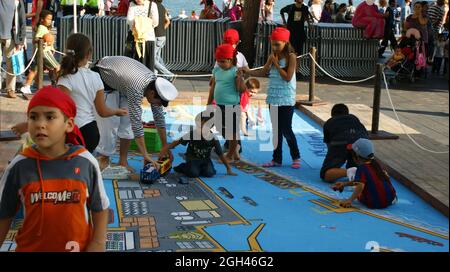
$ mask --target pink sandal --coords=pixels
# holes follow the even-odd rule
[[[291,165],[292,168],[295,169],[299,169],[301,167],[300,162],[300,160],[294,160]]]
[[[273,161],[270,162],[266,163],[262,165],[262,167],[267,168],[275,167],[279,167],[282,165]]]

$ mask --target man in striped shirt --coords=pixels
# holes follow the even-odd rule
[[[144,131],[142,121],[142,108],[141,106],[144,96],[150,104],[156,126],[163,146],[167,146],[166,126],[164,108],[168,106],[169,101],[174,100],[178,94],[174,86],[167,81],[161,78],[157,79],[153,72],[141,63],[133,59],[122,56],[105,57],[98,61],[92,69],[100,74],[105,86],[105,90],[117,90],[126,98],[131,126],[135,141],[146,162],[153,162],[147,151],[144,138]],[[127,166],[127,153],[131,140],[122,138],[119,131],[120,143],[120,164]],[[160,152],[159,158],[170,156],[172,159],[172,154],[170,152]],[[109,157],[112,154],[101,154]]]
[[[444,20],[445,10],[444,6],[445,2],[444,0],[437,0],[435,4],[428,9],[428,16],[431,21],[432,25],[433,31],[436,37],[439,32],[440,28],[443,26]],[[433,53],[432,51],[431,54]]]

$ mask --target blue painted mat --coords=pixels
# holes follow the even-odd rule
[[[351,187],[342,194],[335,192],[329,188],[329,184],[322,181],[319,176],[319,171],[326,153],[326,146],[323,142],[322,128],[301,112],[297,111],[294,117],[293,126],[299,145],[302,157],[302,168],[298,170],[290,168],[289,148],[284,143],[283,158],[286,165],[274,169],[275,173],[301,184],[304,188],[282,189],[262,180],[256,175],[240,172],[237,178],[224,176],[225,170],[223,166],[216,165],[219,173],[216,177],[202,180],[218,194],[222,195],[218,188],[224,187],[234,195],[233,199],[223,198],[226,202],[248,220],[253,220],[250,225],[223,225],[206,227],[206,231],[213,237],[227,250],[249,250],[247,236],[263,223],[263,229],[259,232],[257,240],[263,250],[272,251],[364,251],[376,244],[383,250],[414,251],[448,251],[448,219],[398,182],[393,180],[398,196],[398,203],[384,210],[371,210],[364,207],[355,200],[354,205],[355,209],[343,209],[335,206],[335,201],[351,196]],[[267,109],[263,109],[265,124],[250,132],[258,137],[244,137],[243,142],[244,147],[242,157],[247,161],[257,164],[261,164],[271,160],[272,151],[260,151],[261,143],[270,143],[268,136],[270,129],[270,120]],[[201,107],[178,106],[168,112],[169,123],[176,124],[193,125],[193,116],[202,111]],[[253,207],[241,198],[250,196],[258,205]],[[183,133],[175,133],[171,136],[178,136]],[[184,149],[179,147],[180,153]],[[180,131],[177,128],[171,131]],[[176,164],[181,160],[177,158]]]

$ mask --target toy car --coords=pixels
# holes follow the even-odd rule
[[[144,166],[144,167],[140,172],[140,181],[145,184],[153,184],[156,180],[160,178],[160,175],[158,171],[153,165],[152,163],[149,163]]]
[[[166,158],[164,159],[159,160],[156,162],[160,165],[159,174],[162,176],[166,174],[171,171],[172,164],[171,160],[168,158]]]

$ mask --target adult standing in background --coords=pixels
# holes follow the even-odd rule
[[[13,73],[11,57],[15,50],[20,50],[24,47],[24,43],[26,35],[26,17],[24,4],[22,0],[7,0],[9,1],[1,0],[0,5],[0,66],[3,61],[3,55],[6,59],[6,69],[9,73]],[[16,77],[9,74],[6,75],[6,87],[7,97],[12,98],[16,98],[15,91]],[[0,89],[2,89],[2,81],[0,77]]]
[[[356,9],[353,5],[353,0],[348,0],[348,4],[347,8],[346,17],[345,15],[346,20],[352,20],[354,16]]]
[[[202,0],[200,4],[204,4],[204,8],[201,12],[200,17],[200,19],[209,19],[207,20],[216,19],[222,17],[222,14],[216,5],[213,0]]]
[[[387,0],[379,0],[379,4],[378,9],[379,7],[379,11],[381,14],[385,14],[386,10],[387,10],[388,4]]]
[[[336,15],[335,23],[351,23],[351,21],[346,19],[346,15],[347,7],[345,3],[343,3],[339,5],[337,14]]]
[[[402,9],[402,15],[401,19],[402,23],[402,29],[404,29],[404,23],[407,17],[409,17],[411,14],[411,0],[405,0],[404,7]]]
[[[104,0],[87,0],[84,7],[85,9],[85,14],[96,15],[103,15],[104,11]]]
[[[265,0],[265,1],[263,9],[263,20],[266,21],[273,21],[274,2],[274,0]]]
[[[282,8],[280,12],[283,23],[290,32],[290,43],[294,48],[298,56],[303,54],[303,46],[307,38],[305,28],[305,21],[308,22],[308,25],[312,24],[313,20],[309,10],[308,6],[304,5],[304,0],[295,0],[295,3]],[[288,17],[287,22],[285,18],[285,13],[287,13]]]
[[[104,0],[104,7],[105,15],[108,15],[106,16],[112,15],[111,12],[111,10],[115,1],[113,0]]]
[[[389,0],[389,6],[386,10],[384,14],[385,21],[384,36],[380,47],[378,52],[379,56],[379,58],[382,58],[387,46],[388,46],[388,42],[390,42],[391,48],[395,48],[397,46],[397,42],[394,34],[395,22],[394,17],[395,19],[395,14],[396,0]]]
[[[432,23],[428,15],[429,5],[427,1],[422,1],[421,3],[422,7],[422,11],[423,17],[427,19],[427,27],[428,39],[424,39],[426,51],[426,53],[428,60],[427,60],[430,65],[432,61],[432,57],[434,50],[434,45],[433,28]]]
[[[423,14],[421,1],[420,3],[419,1],[414,4],[413,9],[413,14],[406,18],[405,23],[405,29],[407,30],[411,28],[416,28],[420,32],[422,40],[426,43],[428,42],[428,27],[427,29],[428,20]]]
[[[311,5],[310,8],[310,12],[312,17],[314,21],[314,23],[318,23],[320,20],[322,11],[321,0],[313,0]]]
[[[431,22],[433,31],[434,39],[437,40],[437,36],[442,30],[443,25],[445,21],[445,1],[443,0],[437,0],[435,4],[428,9],[428,17]]]
[[[144,39],[145,39],[145,43],[139,43],[135,45],[134,59],[135,59],[141,62],[152,71],[154,71],[155,65],[155,43],[156,39],[155,32],[155,27],[157,27],[159,23],[159,17],[158,8],[155,2],[146,0],[136,0],[131,2],[129,7],[127,17],[127,21],[129,26],[132,31],[135,27],[135,21],[139,16],[144,17],[148,17],[152,19],[152,26],[141,26],[143,27],[147,27]]]
[[[43,9],[45,9],[48,0],[33,0],[32,3],[32,9],[30,13],[26,14],[26,18],[32,18],[32,28],[34,29],[36,25],[36,24],[39,20],[40,14]]]
[[[332,0],[326,0],[321,14],[321,18],[319,22],[324,23],[333,23],[333,13]]]
[[[170,24],[170,20],[168,16],[167,10],[165,8],[162,4],[163,0],[156,0],[156,4],[158,9],[159,21],[158,25],[155,29],[156,42],[155,43],[155,70],[156,70],[165,75],[172,75],[169,77],[165,77],[169,80],[173,80],[173,74],[167,68],[161,56],[163,49],[166,43],[166,30]]]
[[[77,15],[80,15],[81,12],[84,8],[85,3],[86,5],[86,0],[61,0],[61,7],[63,14],[63,16],[66,16],[73,15],[73,6],[74,2],[76,3]]]
[[[130,1],[128,0],[120,0],[120,1],[117,7],[117,15],[120,16],[127,16],[128,11],[130,3]]]

